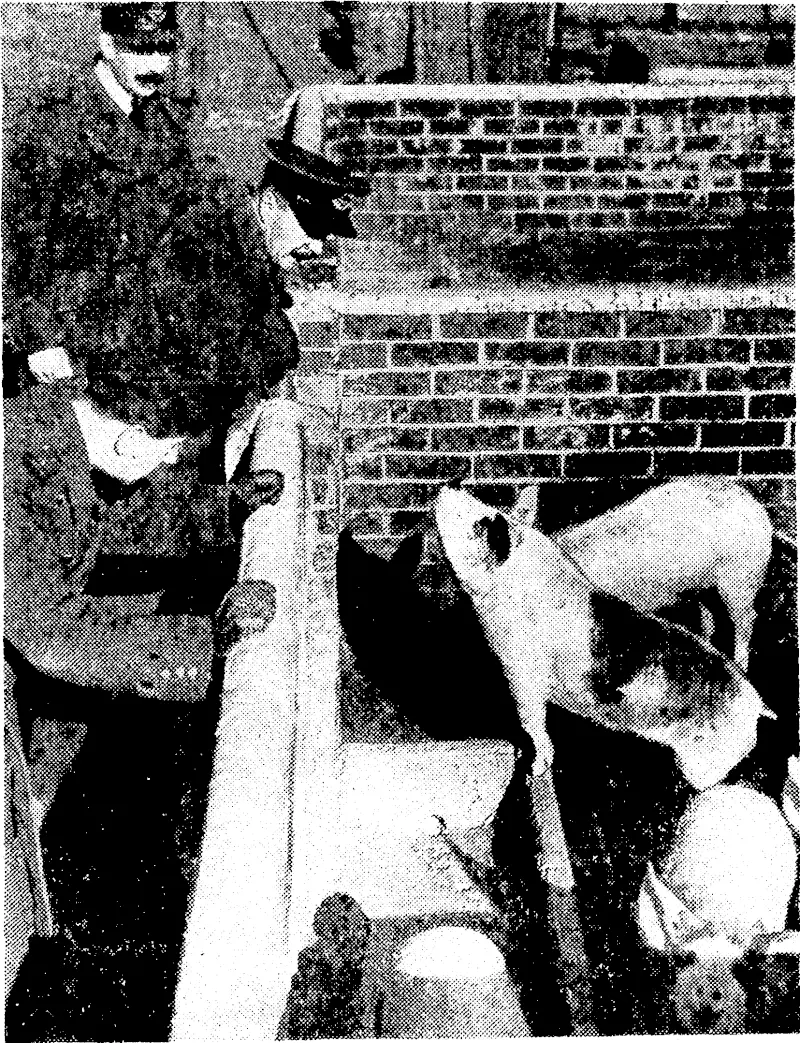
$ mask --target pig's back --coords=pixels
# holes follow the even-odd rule
[[[655,611],[670,604],[685,590],[716,587],[719,572],[731,562],[741,568],[750,555],[761,564],[771,547],[771,523],[763,507],[745,490],[729,479],[700,478],[666,483],[594,519],[554,534],[553,538],[597,586],[617,595],[643,611]]]

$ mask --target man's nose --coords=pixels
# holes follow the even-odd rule
[[[308,234],[303,228],[291,207],[287,206],[283,215],[283,234],[289,241],[295,244],[291,251],[292,254],[307,254],[319,256],[323,250],[323,245],[322,241],[310,238]]]

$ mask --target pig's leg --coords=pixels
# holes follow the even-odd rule
[[[542,775],[552,764],[554,751],[546,729],[546,704],[554,683],[553,666],[551,658],[536,641],[532,649],[526,649],[519,663],[515,663],[507,673],[510,681],[521,726],[535,744],[535,758],[531,772],[536,776]]]
[[[729,563],[718,574],[717,580],[719,593],[729,613],[734,629],[734,660],[743,671],[747,670],[749,659],[750,644],[756,616],[754,605],[755,599],[763,584],[771,551],[771,544],[770,550],[759,559],[755,558],[737,568],[737,562]]]
[[[713,613],[710,608],[701,601],[699,605],[700,611],[700,628],[702,636],[708,641],[712,641],[716,630],[716,624]]]
[[[557,682],[550,634],[527,599],[510,596],[479,603],[478,610],[489,643],[500,661],[514,699],[521,727],[535,744],[534,774],[540,775],[551,765],[553,757],[553,748],[546,731],[546,703]]]
[[[746,670],[749,658],[749,650],[755,618],[754,601],[764,582],[769,562],[772,555],[773,537],[772,523],[766,511],[749,493],[739,488],[737,501],[729,507],[729,524],[720,545],[721,554],[715,568],[718,591],[728,611],[735,630],[735,644],[734,659],[741,669]]]
[[[552,765],[554,750],[546,730],[546,704],[543,698],[527,699],[517,702],[520,721],[523,729],[533,742],[535,746],[535,757],[531,771],[534,776],[542,775]]]
[[[750,608],[746,610],[741,610],[737,618],[733,616],[735,631],[734,660],[741,669],[746,672],[749,664],[750,645],[756,614],[750,601]]]

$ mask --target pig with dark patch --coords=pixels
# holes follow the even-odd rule
[[[598,590],[590,592],[589,648],[596,672],[587,679],[596,689],[596,712],[608,715],[602,726],[550,702],[546,711],[546,728],[555,749],[554,779],[582,908],[587,950],[598,971],[596,986],[597,1016],[605,1031],[663,1031],[658,1014],[659,969],[643,951],[631,912],[647,863],[668,849],[674,826],[693,791],[671,748],[624,729],[633,721],[654,738],[658,729],[680,731],[698,707],[710,723],[732,703],[724,697],[726,686],[741,682],[737,669],[704,645],[699,665],[681,654],[680,647],[696,648],[693,638],[676,627],[677,647],[659,650],[653,634],[664,633],[658,621],[634,612],[618,600]],[[449,560],[433,516],[406,538],[389,563],[365,551],[347,534],[341,538],[339,561],[341,623],[359,664],[380,690],[434,738],[496,737],[509,739],[520,750],[515,774],[495,817],[493,851],[497,870],[511,885],[508,897],[516,911],[518,959],[541,982],[549,969],[542,962],[541,882],[533,868],[528,777],[534,748],[520,724],[518,707],[501,666],[479,621],[476,608]],[[783,784],[787,751],[796,741],[796,720],[775,723],[759,709],[757,746],[732,769],[726,782],[745,781],[775,796]],[[512,554],[515,526],[493,509],[479,505],[476,565],[494,570]],[[687,685],[697,689],[695,704],[681,696]],[[769,690],[770,705],[782,702]],[[630,987],[634,972],[640,985]]]
[[[536,772],[552,763],[553,750],[545,726],[545,706],[548,701],[614,729],[630,731],[673,748],[684,776],[700,790],[723,779],[755,746],[758,717],[771,714],[743,673],[709,644],[684,629],[636,611],[618,599],[594,588],[584,573],[551,540],[532,528],[520,525],[461,490],[443,488],[437,498],[435,515],[446,553],[462,586],[469,593],[489,643],[503,665],[522,726],[537,747]]]

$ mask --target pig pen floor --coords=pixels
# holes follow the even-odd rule
[[[199,843],[205,790],[210,769],[216,709],[211,703],[181,710],[167,704],[136,705],[132,702],[109,711],[95,707],[89,718],[89,733],[72,770],[65,776],[42,832],[44,855],[59,934],[53,940],[33,939],[6,1006],[6,1038],[11,1043],[50,1041],[167,1040],[191,875],[192,856]]]

